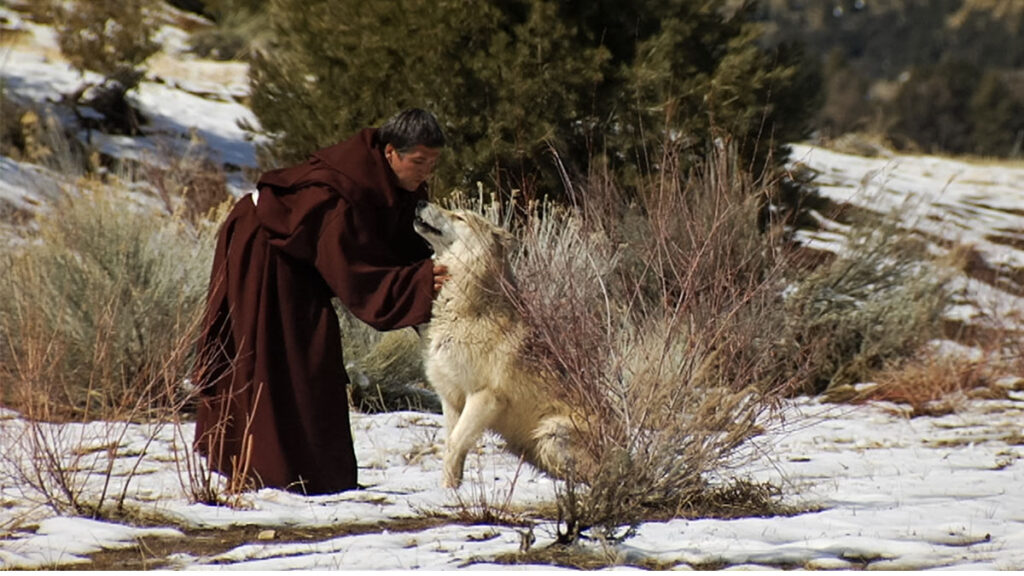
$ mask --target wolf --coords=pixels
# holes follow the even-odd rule
[[[487,429],[502,437],[510,451],[544,472],[559,478],[577,477],[593,466],[581,447],[580,436],[585,424],[581,416],[553,393],[558,380],[526,355],[529,332],[512,297],[516,283],[508,258],[513,239],[509,233],[473,211],[444,209],[433,203],[422,202],[417,206],[414,228],[433,247],[435,263],[447,266],[449,277],[435,298],[430,322],[419,329],[424,342],[424,366],[427,379],[440,397],[447,435],[443,460],[444,487],[458,488],[462,481],[465,458]]]

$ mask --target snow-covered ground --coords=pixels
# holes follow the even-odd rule
[[[68,454],[85,454],[92,467],[103,469],[108,439],[127,428],[108,493],[119,494],[133,469],[126,506],[135,518],[146,518],[145,527],[56,515],[40,503],[40,494],[4,476],[0,492],[0,568],[52,568],[90,562],[90,555],[105,550],[134,547],[138,537],[163,537],[176,552],[148,558],[151,566],[176,569],[213,568],[260,569],[406,569],[495,568],[494,558],[520,551],[527,528],[493,525],[466,525],[455,521],[417,523],[413,520],[456,515],[484,504],[524,514],[554,500],[554,483],[502,452],[492,437],[468,463],[468,483],[457,492],[440,488],[439,443],[444,436],[441,416],[407,412],[372,416],[354,415],[353,428],[364,490],[327,496],[305,497],[269,488],[246,495],[239,509],[189,503],[183,487],[189,481],[176,467],[174,454],[191,435],[191,425],[175,428],[99,423],[62,431]],[[643,524],[635,537],[610,548],[589,544],[621,563],[685,568],[748,567],[827,569],[920,569],[946,567],[962,569],[1024,569],[1024,467],[1024,391],[1016,391],[1013,400],[974,401],[953,415],[907,419],[896,405],[847,406],[800,399],[787,408],[786,426],[756,441],[762,456],[738,472],[756,481],[770,481],[782,487],[786,502],[813,511],[785,517],[681,520]],[[195,555],[191,540],[234,527],[252,527],[275,532],[209,555]],[[0,422],[0,439],[6,452],[22,445],[28,425],[12,413]],[[551,521],[533,520],[534,548],[553,543],[557,529]],[[277,532],[344,527],[344,535],[275,538]],[[98,494],[104,478],[93,473],[84,492]],[[13,455],[3,457],[9,472]]]
[[[928,237],[942,239],[948,245],[935,249],[944,251],[956,246],[973,249],[985,269],[1001,273],[999,283],[985,282],[975,277],[963,276],[957,279],[963,298],[951,315],[963,321],[999,328],[1024,329],[1024,164],[973,162],[927,156],[889,154],[870,158],[848,155],[806,144],[794,144],[790,163],[811,169],[820,194],[841,205],[848,204],[883,214],[899,213],[903,223]],[[798,235],[811,246],[835,252],[841,250],[844,227],[821,216],[822,230],[802,232]]]
[[[149,544],[137,551],[152,567],[174,569],[403,569],[500,568],[495,559],[531,543],[527,528],[451,521],[485,505],[529,520],[535,549],[553,542],[557,526],[530,513],[555,502],[555,484],[507,455],[492,437],[467,463],[467,483],[458,492],[440,488],[440,447],[445,433],[439,416],[411,412],[352,416],[363,491],[309,498],[269,488],[245,495],[237,508],[189,503],[187,474],[181,468],[192,425],[154,427],[113,422],[32,426],[17,414],[0,410],[0,569],[58,568],[90,563],[97,554]],[[1006,380],[1004,400],[964,400],[954,415],[910,418],[896,404],[834,405],[803,397],[786,406],[784,422],[756,440],[756,456],[736,474],[780,486],[786,502],[808,512],[785,517],[681,520],[645,523],[633,538],[615,546],[587,543],[615,563],[685,568],[929,569],[1024,569],[1024,426],[1024,381]],[[1024,167],[911,156],[855,157],[803,144],[794,146],[793,159],[818,173],[818,182],[828,197],[882,211],[900,205],[910,209],[914,226],[939,237],[974,246],[990,267],[1024,270]],[[198,132],[231,166],[255,166],[254,148],[236,121],[253,117],[240,101],[246,86],[239,64],[198,61],[181,51],[181,35],[168,28],[162,32],[171,47],[140,88],[137,102],[152,121],[146,138],[107,138],[102,144],[110,154],[127,155],[154,145],[154,138]],[[59,59],[51,30],[19,19],[17,12],[0,7],[1,16],[30,33],[15,44],[0,45],[0,73],[10,95],[45,103],[77,86],[81,78]],[[107,501],[125,493],[125,521],[103,522],[55,513],[21,473],[34,469],[25,448],[43,436],[72,466],[70,475],[90,501],[106,490]],[[44,204],[60,177],[0,156],[0,200],[28,208]],[[1020,315],[1024,307],[1012,288],[1001,291],[975,280],[964,280],[972,302],[959,311],[964,319]],[[219,548],[197,544],[231,532],[251,534]],[[825,232],[804,236],[828,249],[838,238]],[[110,484],[98,473],[115,454]]]

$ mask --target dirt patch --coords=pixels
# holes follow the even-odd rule
[[[91,555],[91,563],[62,566],[61,570],[160,570],[173,569],[177,566],[170,558],[176,555],[185,555],[199,558],[212,557],[246,544],[320,542],[339,537],[382,532],[386,530],[391,533],[417,532],[452,523],[451,518],[437,517],[426,517],[370,524],[298,528],[248,525],[244,526],[234,526],[222,529],[184,530],[185,537],[141,537],[135,546],[113,550],[104,550]]]

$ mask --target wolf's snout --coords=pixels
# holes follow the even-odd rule
[[[421,200],[417,203],[413,222],[415,231],[424,237],[435,236],[441,236],[442,232],[438,227],[427,220],[424,217],[430,207],[430,203],[426,201]]]

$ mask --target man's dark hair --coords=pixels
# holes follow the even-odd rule
[[[445,144],[445,137],[441,128],[433,114],[425,110],[417,108],[409,108],[401,111],[390,118],[379,128],[378,135],[381,149],[390,143],[398,152],[405,153],[420,145],[430,148],[442,148]]]

